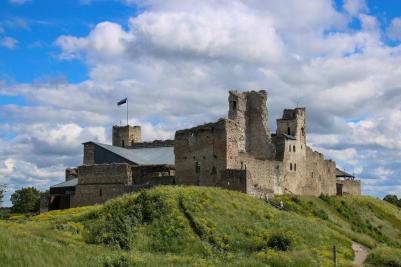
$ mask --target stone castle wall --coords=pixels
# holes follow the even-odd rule
[[[175,156],[176,178],[177,184],[213,186],[217,183],[221,172],[227,169],[227,137],[226,128],[227,120],[221,120],[215,123],[211,123],[185,130],[177,131],[175,135],[175,143],[174,150]]]
[[[348,179],[340,180],[342,179],[337,179],[336,182],[337,184],[341,184],[342,186],[342,194],[345,195],[349,194],[352,195],[361,195],[361,185],[360,180],[354,180]]]

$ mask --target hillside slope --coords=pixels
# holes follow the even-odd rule
[[[121,266],[138,265],[143,266],[192,265],[205,266],[227,264],[235,266],[330,266],[332,258],[332,246],[337,247],[339,266],[352,266],[353,252],[351,245],[352,239],[374,249],[368,261],[377,266],[386,260],[401,264],[401,259],[397,255],[401,250],[401,214],[400,209],[382,201],[369,197],[302,197],[280,196],[268,202],[256,199],[241,193],[214,188],[165,186],[115,199],[103,205],[45,213],[31,218],[13,217],[6,221],[0,221],[0,265],[20,266],[30,259],[33,266],[53,265],[62,266],[63,260],[69,262],[69,266]],[[277,209],[281,200],[284,204],[284,210]],[[27,242],[35,248],[26,247]],[[34,251],[48,251],[45,254]],[[60,260],[51,255],[58,255]],[[25,255],[21,260],[20,253]]]

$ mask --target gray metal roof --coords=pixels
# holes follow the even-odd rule
[[[52,186],[49,188],[54,188],[71,187],[75,187],[78,183],[78,178],[73,178],[75,179],[72,179],[68,181],[63,182]]]
[[[349,177],[354,178],[354,175],[352,175],[344,171],[339,169],[340,168],[336,168],[336,177]]]
[[[129,149],[105,144],[94,142],[93,143],[105,149],[126,159],[134,163],[141,165],[163,164],[174,165],[175,163],[174,148],[173,146],[163,147],[141,148],[131,148]]]

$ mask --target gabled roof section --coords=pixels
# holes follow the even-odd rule
[[[78,183],[78,178],[76,178],[69,180],[52,186],[49,188],[56,188],[71,187],[75,187]]]
[[[92,143],[119,156],[139,165],[147,165],[162,164],[175,165],[174,146],[159,147],[137,148],[124,148],[105,144],[94,142],[86,142],[88,143]]]
[[[354,175],[352,175],[348,173],[337,168],[336,169],[336,177],[341,177],[350,178],[354,178]]]

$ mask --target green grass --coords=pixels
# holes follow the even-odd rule
[[[352,239],[374,249],[369,260],[372,265],[377,262],[381,255],[395,255],[401,247],[401,214],[399,208],[371,197],[302,197],[280,196],[268,203],[241,193],[214,188],[163,186],[139,193],[126,195],[110,201],[103,205],[49,212],[34,216],[12,215],[6,220],[0,220],[0,266],[198,266],[267,266],[330,266],[333,244],[337,247],[339,266],[352,266],[353,252],[351,246]],[[280,201],[284,202],[285,211],[275,208]]]

